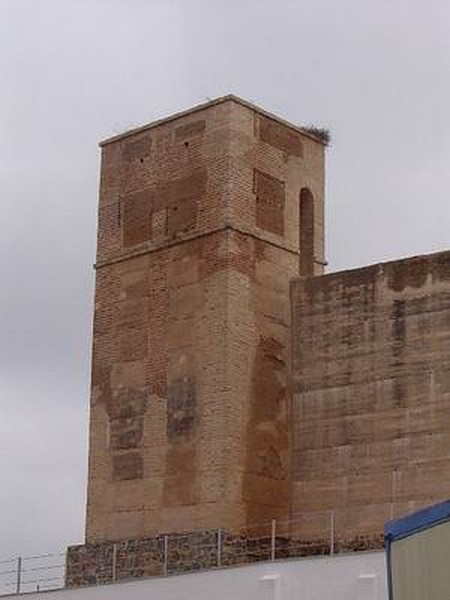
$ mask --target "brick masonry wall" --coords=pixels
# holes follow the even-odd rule
[[[241,454],[239,467],[231,476],[241,487],[244,513],[237,524],[248,526],[269,521],[273,518],[287,519],[289,511],[289,484],[290,462],[289,433],[290,406],[288,388],[290,316],[289,283],[299,272],[299,194],[303,187],[311,188],[317,206],[315,228],[316,274],[323,272],[323,221],[324,151],[321,145],[274,122],[244,106],[233,103],[230,117],[231,135],[230,200],[227,217],[235,229],[230,239],[231,268],[228,281],[228,338],[229,342],[228,379],[232,388],[233,411],[239,409],[241,416],[235,422],[241,422],[239,446]],[[235,434],[239,431],[234,425]]]
[[[226,391],[224,361],[218,340],[226,340],[226,231],[219,231],[228,200],[227,185],[228,175],[229,105],[225,103],[105,145],[102,150],[93,352],[87,525],[87,541],[96,542],[111,539],[135,539],[161,530],[199,528],[212,519],[220,522],[225,505],[222,494],[224,474],[230,465],[223,447],[225,439],[223,431]]]
[[[292,353],[293,404],[292,517],[302,535],[316,537],[329,526],[328,512],[334,511],[337,539],[365,536],[372,540],[380,537],[385,520],[450,497],[450,370],[450,252],[387,263],[321,277],[295,281],[292,286],[293,320],[293,348]]]
[[[230,110],[230,197],[227,218],[237,228],[298,254],[300,250],[300,192],[303,187],[309,189],[314,199],[315,214],[313,231],[314,235],[315,275],[323,274],[324,249],[324,146],[285,127],[239,104],[233,103]]]
[[[223,423],[226,404],[225,372],[221,346],[216,341],[226,339],[225,277],[220,256],[221,247],[227,245],[224,233],[159,251],[157,256],[143,256],[110,266],[98,272],[97,299],[103,298],[102,307],[97,310],[94,325],[93,394],[91,409],[90,471],[87,527],[89,540],[132,538],[160,529],[201,527],[204,519],[220,519],[218,504],[223,507],[223,476],[229,464],[224,447]],[[97,330],[97,318],[102,324],[106,314],[107,325]]]
[[[235,101],[226,100],[103,145],[102,157],[94,327],[87,520],[87,542],[93,544],[114,540],[144,539],[161,531],[181,531],[221,527],[230,530],[289,515],[289,408],[287,382],[290,319],[289,280],[299,272],[299,189],[309,186],[317,198],[316,224],[317,273],[323,269],[323,145]]]

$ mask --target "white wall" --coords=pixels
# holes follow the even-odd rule
[[[387,600],[385,576],[385,557],[383,552],[368,552],[330,557],[315,557],[271,563],[259,563],[254,565],[158,578],[154,578],[94,587],[26,594],[28,600],[216,600]]]

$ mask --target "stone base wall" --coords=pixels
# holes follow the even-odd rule
[[[297,537],[277,536],[273,538],[269,535],[258,537],[250,537],[246,532],[238,533],[216,530],[206,530],[184,533],[154,536],[150,538],[113,542],[106,542],[68,547],[66,562],[66,587],[79,587],[87,585],[99,585],[116,581],[156,576],[162,576],[186,572],[249,564],[257,562],[336,553],[356,552],[383,548],[383,534],[370,537],[360,536],[348,539],[340,538],[333,540],[323,538],[305,539]]]

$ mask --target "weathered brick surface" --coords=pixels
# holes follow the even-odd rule
[[[301,137],[288,128],[280,127],[272,120],[265,117],[258,118],[259,134],[261,140],[281,150],[287,154],[299,157],[303,157],[303,141]]]
[[[385,521],[431,503],[448,498],[450,494],[450,372],[448,362],[450,354],[450,252],[399,261],[294,282],[292,287],[293,309],[293,410],[292,515],[303,519],[303,533],[313,536],[328,526],[321,517],[324,511],[334,511],[337,537],[380,536]]]
[[[290,316],[289,281],[299,273],[300,237],[300,190],[306,187],[313,193],[316,211],[312,231],[316,274],[323,270],[323,146],[313,139],[230,98],[107,143],[102,152],[92,377],[87,534],[88,543],[142,538],[161,532],[223,527],[231,530],[289,515],[289,409],[288,378]]]
[[[323,147],[317,140],[239,100],[228,98],[105,143],[102,154],[93,350],[86,546],[69,548],[67,578],[69,586],[111,581],[113,561],[118,579],[184,571],[270,559],[272,550],[270,520],[277,519],[276,558],[381,548],[383,522],[450,495],[450,366],[450,252],[404,260],[318,277],[323,271]]]
[[[203,119],[198,119],[184,125],[176,126],[175,133],[175,137],[176,141],[183,140],[185,141],[190,139],[193,136],[201,134],[205,131],[206,127],[206,121]]]
[[[304,188],[309,190],[314,200],[314,226],[312,232],[312,239],[315,263],[314,274],[323,274],[324,249],[324,147],[292,129],[285,127],[250,109],[233,103],[230,112],[230,146],[232,158],[229,175],[230,201],[228,209],[228,220],[232,222],[240,229],[252,233],[265,240],[297,253],[300,248],[300,192]],[[267,229],[269,218],[265,217],[259,222],[263,215],[271,212],[276,215],[276,230]],[[257,179],[260,179],[259,189],[264,192],[258,203],[256,189]],[[279,215],[283,204],[283,187],[284,189],[284,216],[281,224]],[[270,134],[264,129],[270,121]]]
[[[118,480],[141,479],[143,476],[143,457],[141,453],[135,452],[127,452],[125,453],[120,453],[113,455],[112,466],[112,480]],[[112,446],[112,450],[118,449],[113,447]]]
[[[255,169],[254,172],[254,192],[256,196],[256,223],[260,228],[281,236],[284,234],[285,183],[272,176]]]

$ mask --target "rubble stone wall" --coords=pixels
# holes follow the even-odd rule
[[[370,538],[362,536],[350,539],[331,541],[331,538],[301,538],[278,535],[250,535],[246,532],[239,533],[220,530],[206,530],[181,533],[174,533],[145,538],[115,542],[111,541],[68,547],[66,561],[66,586],[70,588],[88,585],[100,585],[117,581],[157,576],[169,576],[175,574],[235,566],[275,560],[361,551],[383,548],[383,536]]]

